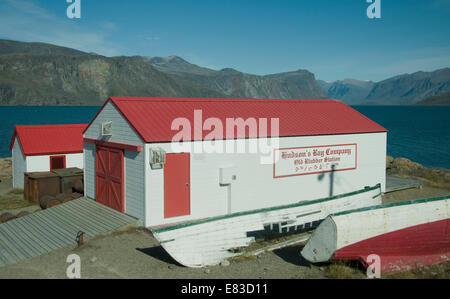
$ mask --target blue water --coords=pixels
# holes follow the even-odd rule
[[[433,106],[355,106],[354,108],[389,130],[388,135],[388,154],[395,157],[405,157],[429,167],[445,168],[450,169],[450,106],[439,107]],[[101,107],[87,107],[83,106],[67,107],[24,107],[0,107],[0,157],[10,157],[9,145],[15,124],[56,124],[89,123]]]
[[[94,118],[100,107],[86,106],[60,106],[56,107],[40,106],[0,106],[0,157],[11,157],[11,153],[9,147],[15,124],[25,125],[40,124],[87,124]]]
[[[365,115],[389,130],[388,135],[388,154],[394,157],[405,157],[419,163],[429,167],[444,168],[450,169],[450,106],[355,106],[354,108]]]

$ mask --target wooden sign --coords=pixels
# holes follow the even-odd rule
[[[328,172],[336,171],[353,170],[357,168],[357,144],[346,144],[342,145],[331,145],[306,147],[274,149],[274,178],[323,173]]]

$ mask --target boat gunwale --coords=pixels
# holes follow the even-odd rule
[[[431,198],[419,199],[394,203],[385,204],[368,207],[361,208],[345,211],[344,211],[329,215],[329,217],[340,216],[351,214],[353,213],[369,211],[387,208],[403,206],[408,205],[412,205],[416,204],[432,202],[446,200],[446,199],[450,199],[450,195],[438,197]]]
[[[149,227],[150,231],[154,234],[170,231],[178,229],[202,224],[221,220],[243,216],[286,209],[303,206],[313,205],[318,203],[330,201],[364,193],[372,191],[378,189],[381,191],[381,184],[379,183],[374,186],[370,187],[369,186],[359,190],[347,193],[325,198],[309,201],[304,201],[286,205],[278,206],[247,211],[238,212],[226,215],[217,216],[205,219],[201,219],[188,222],[180,223],[170,226],[159,228],[155,228]]]

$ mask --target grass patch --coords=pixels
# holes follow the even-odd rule
[[[359,279],[366,278],[366,274],[362,273],[360,269],[354,265],[344,262],[340,261],[342,262],[337,262],[332,264],[328,266],[327,271],[327,277],[331,279]]]
[[[439,264],[416,268],[408,271],[399,272],[390,274],[385,272],[381,277],[383,279],[450,279],[450,261]],[[343,261],[339,261],[328,266],[326,271],[327,273],[327,277],[333,279],[363,279],[367,278],[365,271],[359,263],[353,262],[352,263]]]
[[[450,279],[450,261],[448,261],[443,263],[424,267],[421,267],[407,271],[391,274],[386,276],[385,278],[394,279]]]
[[[12,190],[8,192],[8,194],[13,195],[22,195],[23,197],[24,193],[24,190],[19,188],[16,188],[12,189]]]
[[[243,254],[232,258],[231,260],[237,263],[248,261],[251,261],[257,259],[257,256],[255,255],[247,255]]]
[[[13,189],[6,194],[2,196],[0,196],[0,211],[5,210],[10,210],[22,208],[37,205],[36,203],[32,203],[24,199],[23,189]]]

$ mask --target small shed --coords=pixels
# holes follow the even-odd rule
[[[141,219],[146,227],[187,221],[317,199],[350,192],[380,183],[384,193],[387,130],[345,104],[336,100],[266,100],[244,99],[170,98],[147,98],[113,97],[108,99],[84,132],[85,195],[119,211]]]
[[[16,125],[11,139],[10,148],[12,152],[12,160],[13,188],[24,188],[24,173],[31,172],[47,172],[56,169],[69,168],[73,167],[84,168],[83,149],[83,132],[87,125],[85,124],[70,124],[68,125]]]

